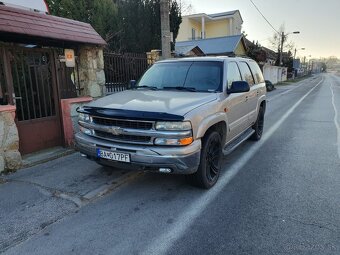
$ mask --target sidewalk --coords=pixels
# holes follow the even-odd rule
[[[21,170],[15,173],[0,176],[0,199],[1,203],[0,218],[0,253],[4,251],[10,247],[27,239],[34,234],[38,233],[51,224],[62,219],[69,214],[77,212],[82,207],[105,194],[117,188],[130,180],[140,175],[140,173],[126,172],[107,168],[100,166],[93,162],[81,157],[79,153],[74,153],[45,163]]]

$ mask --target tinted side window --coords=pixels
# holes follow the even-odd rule
[[[242,80],[239,69],[236,63],[237,62],[230,62],[229,64],[228,62],[227,77],[227,86],[229,90],[231,88],[231,84],[235,81],[240,81]]]
[[[254,85],[255,83],[250,69],[247,63],[245,62],[240,62],[239,65],[242,76],[244,81],[247,81],[250,86]]]
[[[262,72],[260,68],[256,62],[250,62],[249,65],[253,74],[253,75],[255,79],[256,84],[262,83],[264,82],[264,78]]]

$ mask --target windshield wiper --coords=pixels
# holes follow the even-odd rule
[[[158,90],[159,89],[155,86],[150,86],[144,85],[142,86],[137,86],[136,89],[143,88],[154,90]]]
[[[170,89],[179,90],[186,91],[195,92],[197,91],[196,88],[192,87],[184,87],[178,86],[176,87],[165,87],[162,89]]]

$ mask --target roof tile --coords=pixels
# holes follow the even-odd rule
[[[43,37],[60,41],[65,41],[88,44],[106,45],[106,43],[102,37],[96,32],[90,24],[73,20],[34,12],[1,5],[0,6],[0,32],[3,32],[16,34],[37,37]]]

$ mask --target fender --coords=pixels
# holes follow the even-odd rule
[[[228,133],[228,123],[226,114],[223,112],[219,112],[217,113],[209,116],[205,118],[201,121],[200,125],[197,130],[195,135],[196,139],[199,139],[203,137],[208,129],[212,126],[220,122],[224,122],[226,125],[226,129]]]

